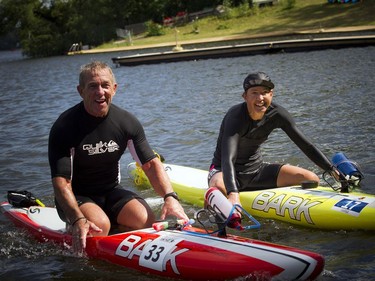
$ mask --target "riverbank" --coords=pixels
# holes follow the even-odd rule
[[[223,46],[230,45],[234,42],[239,43],[253,43],[277,40],[299,39],[310,38],[320,38],[340,36],[346,36],[375,34],[375,28],[374,24],[369,26],[357,26],[333,28],[323,29],[325,28],[318,29],[302,30],[290,32],[291,31],[283,32],[273,32],[251,35],[247,34],[216,37],[210,38],[192,40],[178,41],[178,44],[184,47],[190,46],[197,47],[200,45],[214,45],[218,46],[219,44]],[[84,50],[73,54],[85,54],[102,53],[126,51],[170,47],[172,48],[176,46],[176,41],[168,42],[134,46],[126,46],[110,48],[99,48]]]
[[[331,49],[336,49],[354,47],[363,47],[375,45],[375,34],[370,35],[357,35],[316,38],[311,37],[303,39],[273,40],[259,43],[233,44],[225,46],[189,48],[183,48],[180,46],[175,46],[172,50],[168,51],[149,52],[141,54],[114,57],[112,60],[117,66],[133,66],[145,64],[152,64],[174,62],[194,60],[211,59],[245,56],[264,54],[274,54],[280,52],[286,53],[299,52],[304,52],[316,50]]]

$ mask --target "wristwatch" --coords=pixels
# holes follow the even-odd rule
[[[180,201],[178,196],[176,192],[169,192],[171,193],[167,193],[164,197],[164,201],[167,199],[165,198],[172,197],[174,198],[178,201]]]

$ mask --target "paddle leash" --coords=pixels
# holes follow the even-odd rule
[[[29,192],[25,190],[23,191],[8,191],[7,196],[8,201],[12,206],[26,208],[32,206],[38,206],[45,207],[45,205],[30,192]]]

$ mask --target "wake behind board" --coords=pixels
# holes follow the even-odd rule
[[[152,228],[138,230],[101,237],[88,237],[86,251],[87,257],[102,259],[124,267],[134,269],[151,274],[178,279],[199,280],[230,280],[244,276],[256,276],[263,280],[314,280],[320,275],[324,268],[324,258],[319,254],[294,248],[232,235],[223,238],[203,233],[200,228],[189,227],[189,231],[179,230],[167,230],[157,231]],[[40,241],[54,241],[66,245],[71,245],[71,236],[65,232],[64,224],[58,216],[56,209],[45,207],[16,208],[4,201],[0,206],[1,211],[14,223],[26,229]]]
[[[375,230],[375,195],[366,194],[355,190],[349,193],[341,193],[330,188],[321,186],[309,189],[304,189],[300,186],[293,186],[291,187],[277,188],[247,192],[241,192],[240,197],[243,208],[253,216],[278,220],[294,224],[305,227],[333,230],[353,230],[357,229],[368,230]],[[204,203],[204,194],[208,188],[207,179],[208,171],[177,165],[163,163],[174,189],[183,201],[197,206],[202,207]],[[134,181],[136,185],[150,186],[147,176],[143,173],[142,169],[133,162],[128,165],[128,174]]]

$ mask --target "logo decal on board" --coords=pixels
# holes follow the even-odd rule
[[[341,200],[334,205],[332,209],[335,210],[346,213],[350,215],[358,217],[363,208],[364,208],[369,204],[365,202],[348,199],[346,199],[346,198]]]
[[[40,208],[38,207],[30,207],[29,210],[30,213],[32,214],[36,213],[40,213]]]
[[[172,171],[172,168],[169,166],[165,166],[165,170],[166,172],[171,171]]]
[[[130,235],[121,242],[117,248],[115,254],[122,257],[130,259],[134,259],[134,256],[139,256],[139,265],[144,267],[153,269],[159,271],[166,271],[168,261],[172,268],[172,269],[175,274],[180,274],[177,266],[176,259],[177,256],[187,251],[187,248],[181,248],[177,250],[177,244],[184,240],[180,238],[171,237],[167,236],[159,237],[153,240],[151,239],[141,242],[142,237],[135,235]]]
[[[252,205],[252,209],[262,211],[268,213],[273,209],[277,216],[285,217],[289,216],[290,219],[300,221],[301,221],[303,216],[308,224],[314,224],[314,223],[310,215],[309,209],[322,203],[321,201],[313,201],[309,199],[305,199],[301,197],[295,196],[289,196],[286,194],[281,194],[276,196],[276,192],[266,191],[259,194],[254,200]]]

